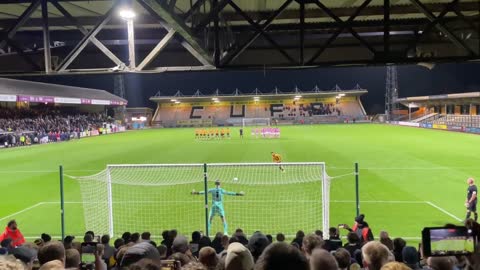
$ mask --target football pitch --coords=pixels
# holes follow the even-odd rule
[[[28,237],[37,237],[44,232],[56,236],[60,235],[60,195],[58,165],[63,165],[66,174],[77,176],[93,175],[105,169],[107,164],[271,162],[270,152],[274,151],[282,155],[285,162],[325,162],[328,175],[332,178],[330,200],[330,225],[352,224],[355,214],[355,192],[354,163],[358,161],[360,170],[360,206],[377,239],[379,232],[386,229],[393,237],[399,236],[418,241],[423,227],[443,225],[447,223],[459,224],[465,215],[466,178],[471,177],[480,178],[478,155],[480,151],[480,136],[468,134],[373,124],[349,125],[281,126],[282,137],[278,139],[261,139],[251,138],[247,127],[245,139],[240,139],[236,128],[232,129],[233,137],[229,140],[195,141],[193,129],[166,129],[135,131],[62,143],[0,150],[0,189],[2,193],[0,212],[0,224],[5,224],[11,219],[16,219],[22,232]],[[299,227],[311,219],[310,204],[294,203],[297,208],[268,205],[269,197],[253,198],[255,190],[245,190],[248,195],[237,199],[264,200],[264,211],[249,214],[248,209],[241,215],[233,211],[229,212],[237,197],[226,198],[225,206],[231,232],[237,227],[258,228],[266,233],[291,232],[304,228]],[[167,203],[160,205],[144,205],[155,210],[146,212],[155,228],[170,229],[177,227],[177,216],[184,214],[198,217],[198,230],[204,230],[202,199],[188,196],[189,201],[183,202],[181,206],[172,207]],[[82,235],[85,230],[84,213],[78,181],[65,177],[66,231],[70,235]],[[274,226],[263,224],[262,216],[267,215],[278,217],[278,221]],[[154,219],[156,210],[172,218],[160,221]],[[305,189],[305,196],[311,201],[308,183],[300,187]],[[221,230],[218,217],[213,226],[214,231]],[[159,229],[149,231],[154,235],[162,233]],[[140,213],[129,213],[132,220]],[[294,209],[295,213],[285,213],[286,209]],[[88,215],[96,215],[95,210],[89,210]],[[270,192],[275,195],[275,185]],[[303,198],[293,198],[300,202]],[[189,235],[190,231],[181,233]]]

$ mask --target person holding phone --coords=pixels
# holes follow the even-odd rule
[[[212,194],[212,206],[209,215],[208,230],[209,233],[210,231],[211,224],[215,215],[219,215],[222,221],[224,229],[224,234],[228,236],[228,225],[225,218],[225,212],[223,202],[224,195],[242,196],[246,195],[242,192],[232,192],[224,190],[219,186],[221,185],[220,180],[215,180],[215,186],[217,187],[207,190],[208,193]],[[193,190],[191,194],[194,195],[201,195],[206,193],[203,191],[197,191]]]
[[[478,215],[476,207],[477,203],[477,188],[474,182],[474,178],[468,178],[467,181],[468,186],[467,191],[467,198],[465,202],[465,205],[467,209],[466,219],[470,218],[472,211],[474,214],[474,220],[477,221],[478,219]]]
[[[351,229],[347,224],[342,224],[344,229],[346,229],[350,232],[352,232],[356,233],[361,240],[361,243],[364,244],[370,241],[374,240],[373,234],[370,228],[369,229],[369,224],[364,220],[365,218],[365,214],[361,214],[355,218],[355,222]]]

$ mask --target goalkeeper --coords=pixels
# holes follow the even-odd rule
[[[213,218],[215,215],[219,215],[222,221],[224,229],[224,234],[228,236],[228,226],[227,222],[225,218],[225,212],[223,204],[223,195],[244,196],[244,192],[238,192],[240,193],[226,191],[220,187],[220,181],[216,179],[215,184],[216,187],[208,190],[208,193],[212,193],[212,206],[210,210],[209,217],[208,228],[207,228],[210,233],[210,229]],[[202,195],[206,193],[203,191],[197,191],[193,190],[191,195]]]

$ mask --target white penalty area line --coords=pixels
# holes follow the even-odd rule
[[[24,212],[28,211],[41,205],[45,204],[45,202],[40,202],[38,203],[33,205],[16,212],[9,215],[5,216],[1,218],[0,217],[0,221],[2,221],[9,218],[13,217]]]
[[[460,222],[462,222],[462,220],[463,219],[459,218],[451,213],[440,207],[433,203],[429,201],[426,201],[424,202],[436,209],[440,211],[454,219]]]

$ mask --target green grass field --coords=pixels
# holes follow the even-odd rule
[[[109,164],[138,163],[267,162],[271,162],[270,151],[281,153],[285,162],[320,161],[327,163],[327,173],[333,177],[352,173],[355,161],[359,163],[361,208],[376,237],[381,230],[387,230],[391,235],[418,239],[424,226],[438,226],[447,223],[459,223],[466,213],[463,204],[465,198],[467,177],[479,177],[478,155],[480,148],[480,137],[476,135],[384,125],[365,124],[357,125],[282,126],[282,138],[269,140],[249,138],[249,132],[244,140],[238,139],[238,130],[234,129],[232,140],[199,142],[194,140],[193,129],[168,129],[137,131],[80,140],[63,143],[11,149],[1,149],[0,154],[0,187],[1,192],[0,223],[5,223],[12,218],[17,219],[20,228],[26,236],[33,237],[45,232],[55,235],[60,235],[59,184],[58,166],[62,164],[69,175],[90,175],[100,172]],[[282,205],[266,203],[264,212],[252,211],[252,215],[240,216],[233,211],[236,200],[246,199],[251,200],[269,198],[252,198],[255,190],[249,190],[244,198],[229,197],[225,203],[231,231],[237,227],[260,228],[267,233],[305,229],[296,226],[309,223],[310,215],[319,214],[309,212],[309,205],[302,206],[294,213],[286,213]],[[354,175],[333,179],[331,187],[330,225],[335,226],[343,223],[352,224],[355,214],[354,193]],[[79,184],[74,180],[65,178],[66,219],[67,234],[82,235],[85,229],[82,204],[68,203],[81,201]],[[162,207],[157,210],[171,219],[158,221],[152,213],[147,211],[141,212],[163,229],[175,228],[182,212],[196,216],[193,226],[203,230],[201,197],[185,196],[189,200],[196,200],[194,204],[185,203],[180,207]],[[257,215],[278,218],[270,231],[263,227],[262,219],[251,218]],[[305,183],[305,196],[309,196],[311,188]],[[219,220],[215,221],[214,230],[220,230]],[[191,187],[186,187],[180,191],[187,193]],[[162,232],[150,230],[153,235]],[[146,194],[154,191],[146,189]],[[137,213],[129,213],[133,218]]]

